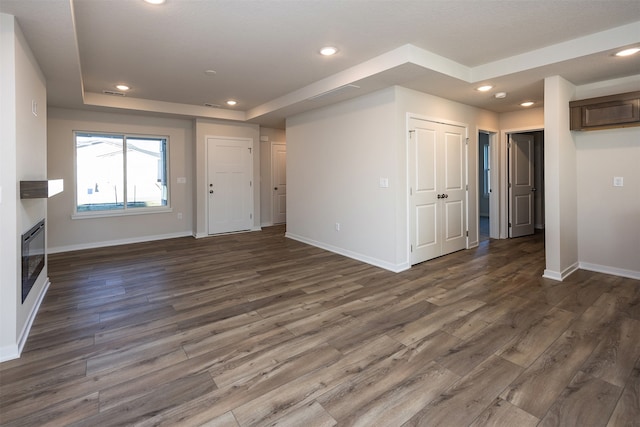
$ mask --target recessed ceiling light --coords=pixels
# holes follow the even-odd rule
[[[617,52],[615,55],[620,57],[629,56],[637,53],[640,52],[640,48],[630,48]]]
[[[205,74],[209,76],[213,76],[217,74],[218,73],[214,70],[212,69],[208,69],[204,71]]]
[[[494,97],[498,99],[502,99],[506,97],[507,95],[507,93],[505,92],[499,92],[495,94]]]
[[[127,91],[131,88],[128,86],[123,84],[119,84],[115,86],[118,90],[125,91]]]
[[[338,50],[334,47],[328,46],[327,47],[323,47],[320,51],[321,54],[325,56],[330,56],[336,54]]]
[[[485,85],[478,87],[476,90],[483,92],[485,92],[490,90],[494,87],[491,85]]]
[[[520,104],[520,105],[524,107],[529,107],[535,104],[531,101],[527,101]]]
[[[144,0],[146,3],[154,5],[159,5],[164,4],[166,0]]]
[[[235,106],[237,103],[237,101],[233,100],[229,100],[225,103],[230,106]]]

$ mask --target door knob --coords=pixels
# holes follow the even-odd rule
[[[440,195],[439,193],[437,196],[438,199],[441,199],[442,197],[441,193]]]
[[[444,196],[443,194],[444,198],[448,198],[448,194],[444,194]]]
[[[533,192],[537,191],[537,190],[535,187],[530,190]]]
[[[274,191],[275,189],[277,192],[278,188],[279,187],[274,187]]]
[[[210,190],[209,193],[212,194],[215,192],[212,190]]]

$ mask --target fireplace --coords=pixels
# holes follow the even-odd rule
[[[45,261],[45,220],[43,219],[35,225],[28,231],[22,235],[22,303],[23,303],[44,267]]]

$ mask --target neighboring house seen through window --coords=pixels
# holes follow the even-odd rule
[[[168,208],[168,167],[167,163],[168,137],[79,132],[75,132],[76,180],[76,212],[79,216],[95,213],[109,214],[140,213]]]

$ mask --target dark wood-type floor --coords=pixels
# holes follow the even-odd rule
[[[34,324],[21,359],[0,363],[0,424],[7,426],[80,425],[85,426],[135,425],[280,426],[569,426],[640,426],[640,281],[578,270],[563,283],[543,279],[544,257],[542,236],[483,242],[480,247],[426,262],[399,275],[284,238],[284,227],[271,227],[264,231],[199,239],[186,238],[53,255],[49,257],[50,288]]]

